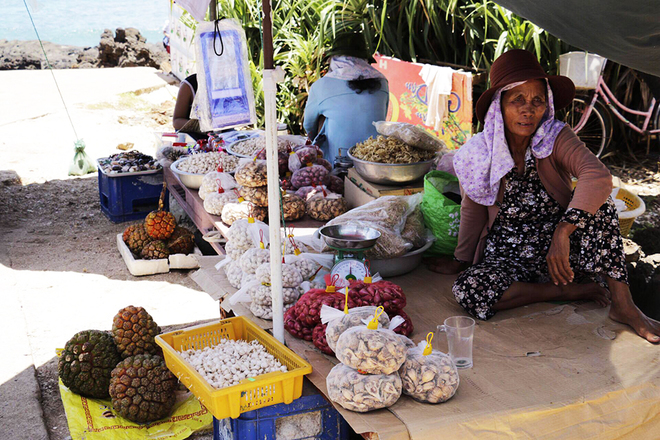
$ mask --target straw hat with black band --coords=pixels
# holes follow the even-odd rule
[[[565,76],[557,75],[548,75],[544,70],[533,53],[525,50],[516,49],[505,52],[493,62],[489,76],[492,87],[481,95],[476,104],[476,113],[479,121],[483,123],[494,95],[500,88],[516,82],[538,79],[547,79],[553,94],[556,111],[570,105],[575,95],[575,86],[571,79]]]
[[[324,55],[324,59],[337,55],[350,56],[368,60],[369,63],[375,63],[375,60],[369,52],[363,34],[354,32],[346,32],[337,35],[331,47]]]

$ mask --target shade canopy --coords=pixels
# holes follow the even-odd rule
[[[540,1],[520,0],[496,0],[497,3],[546,30],[551,34],[572,45],[587,51],[595,53],[621,64],[660,77],[660,3],[656,0],[563,0]]]

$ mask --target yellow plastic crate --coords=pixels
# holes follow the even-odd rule
[[[312,372],[312,366],[265,331],[244,317],[234,317],[211,324],[201,325],[182,330],[162,334],[156,337],[156,342],[162,349],[167,366],[171,371],[201,402],[216,418],[220,419],[229,417],[236,418],[242,413],[284,402],[288,404],[302,395],[303,376]],[[190,349],[201,349],[219,344],[222,339],[242,340],[249,341],[256,340],[264,346],[266,350],[288,368],[287,372],[274,372],[243,380],[238,384],[227,388],[217,389],[213,387],[187,362],[181,357],[180,352]]]

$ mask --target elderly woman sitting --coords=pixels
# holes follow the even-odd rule
[[[617,213],[611,198],[612,181],[609,171],[584,145],[570,128],[555,118],[555,110],[567,106],[573,99],[575,88],[569,77],[546,75],[533,53],[522,50],[510,50],[493,63],[490,74],[492,87],[479,98],[476,110],[478,118],[485,123],[484,131],[476,135],[459,150],[454,159],[454,167],[464,192],[461,208],[461,220],[455,260],[447,265],[432,260],[430,269],[445,273],[456,273],[463,270],[452,287],[455,298],[464,309],[477,318],[489,320],[497,311],[548,300],[592,300],[603,306],[611,303],[610,318],[629,325],[641,336],[654,343],[660,342],[660,323],[647,317],[636,307],[631,298]],[[571,175],[578,178],[576,189],[571,191]]]

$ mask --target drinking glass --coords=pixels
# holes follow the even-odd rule
[[[449,353],[453,360],[457,368],[461,369],[473,367],[472,351],[475,320],[469,317],[461,316],[454,316],[446,319],[443,325],[437,326],[438,332],[445,332],[448,341]]]

